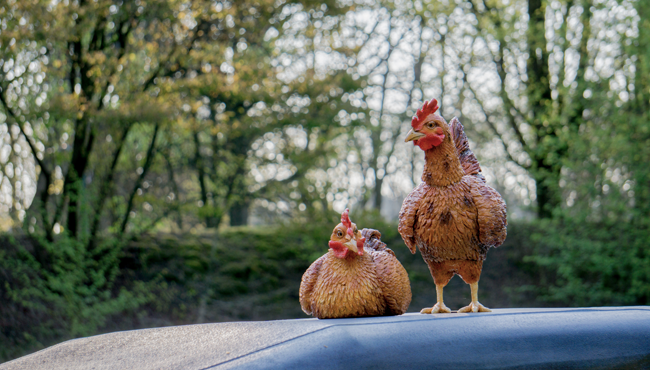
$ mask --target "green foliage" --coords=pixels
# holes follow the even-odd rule
[[[174,323],[194,323],[199,322],[290,317],[297,315],[299,311],[291,304],[297,297],[297,288],[302,272],[310,263],[302,256],[311,254],[301,244],[293,242],[287,235],[278,230],[242,228],[222,234],[186,235],[145,238],[130,245],[123,260],[123,275],[119,281],[138,280],[152,281],[151,288],[157,299],[144,306],[142,322],[147,322],[157,317],[164,317]]]
[[[0,358],[14,357],[27,349],[39,349],[52,341],[96,334],[110,317],[135,309],[152,298],[143,282],[135,282],[121,286],[113,285],[114,277],[119,273],[116,262],[118,256],[109,254],[95,258],[86,258],[88,253],[84,244],[67,237],[62,237],[55,243],[28,238],[18,240],[11,237],[3,237],[1,241],[0,260],[0,273],[3,277],[3,285],[0,289],[0,296],[3,302],[0,312],[4,318]],[[103,245],[101,249],[109,249]]]
[[[593,223],[565,220],[564,222],[552,221],[542,221],[533,226],[530,238],[533,254],[523,260],[535,263],[540,269],[541,282],[535,289],[541,299],[552,303],[573,306],[647,305],[650,301],[650,251],[647,247],[650,242],[650,231],[647,224],[620,223]]]
[[[308,317],[301,311],[298,301],[298,290],[302,275],[311,263],[326,252],[331,230],[339,221],[340,215],[325,212],[317,222],[293,223],[272,227],[241,227],[196,234],[164,234],[145,236],[126,245],[119,257],[119,268],[110,272],[94,272],[101,264],[81,264],[79,254],[87,253],[80,244],[69,241],[52,245],[44,244],[56,267],[53,273],[43,273],[43,266],[33,257],[35,248],[42,242],[26,238],[3,244],[0,254],[1,299],[5,302],[0,308],[2,327],[0,338],[0,358],[9,359],[65,339],[104,332],[157,326],[238,320],[264,320]],[[481,279],[481,301],[493,308],[547,306],[583,306],[648,304],[650,296],[650,264],[648,228],[621,223],[605,224],[566,221],[562,223],[545,220],[528,223],[511,222],[505,245],[489,251]],[[408,272],[413,293],[411,313],[431,304],[435,297],[435,288],[427,267],[419,253],[412,255],[403,243],[395,225],[384,221],[377,213],[354,214],[350,217],[360,227],[370,226],[382,232],[382,239],[395,253]],[[450,308],[464,306],[471,297],[466,284],[456,276],[445,290],[445,299]]]
[[[357,92],[363,79],[347,77],[347,63],[319,70],[313,61],[317,45],[344,60],[351,50],[334,45],[333,40],[348,7],[337,2],[215,1],[182,2],[163,0],[127,2],[113,0],[58,2],[38,1],[10,1],[0,7],[0,69],[0,210],[10,209],[10,224],[20,241],[2,244],[0,269],[6,277],[0,293],[9,310],[27,311],[38,325],[33,329],[23,321],[8,324],[7,342],[16,340],[20,348],[38,348],[53,341],[92,334],[109,327],[115,315],[138,311],[146,302],[158,309],[173,301],[172,311],[182,313],[188,305],[177,300],[181,297],[209,302],[212,298],[246,293],[255,294],[277,290],[281,268],[273,263],[280,238],[270,244],[244,239],[244,246],[230,246],[232,253],[197,240],[178,255],[177,240],[160,253],[175,261],[158,272],[129,259],[129,252],[142,236],[157,227],[183,234],[205,228],[216,229],[231,209],[246,209],[254,198],[286,199],[288,183],[299,197],[316,181],[305,177],[316,160],[324,161],[335,150],[329,141],[340,134],[341,124],[335,123],[337,114],[358,109],[342,96]],[[273,162],[267,154],[255,156],[255,148],[280,136],[287,144]],[[252,168],[270,165],[284,168],[283,179],[276,174],[254,182]],[[293,133],[307,136],[307,144],[296,151],[291,143]],[[305,16],[310,26],[302,28],[296,20]],[[294,48],[294,39],[310,48]],[[0,227],[8,229],[3,212]],[[153,291],[161,297],[152,303]],[[129,269],[131,263],[144,270]],[[29,249],[21,243],[29,239]]]
[[[299,284],[303,273],[312,262],[327,252],[331,230],[340,220],[340,215],[326,215],[317,223],[292,223],[271,228],[240,227],[217,233],[174,235],[167,234],[144,238],[129,245],[122,263],[123,276],[119,280],[129,281],[133,280],[152,281],[152,294],[158,298],[144,306],[137,323],[143,327],[157,323],[163,318],[167,324],[185,324],[201,322],[298,318],[307,316],[301,311],[298,301]],[[524,257],[534,252],[530,241],[531,225],[517,224],[511,228],[511,236],[504,246],[490,252],[481,281],[481,299],[492,307],[540,306],[556,304],[536,299],[531,289],[536,286],[540,271],[536,264],[524,261]],[[419,253],[412,255],[399,235],[395,224],[384,222],[376,213],[354,214],[350,217],[359,227],[370,226],[382,232],[382,240],[393,250],[408,272],[413,292],[413,300],[410,311],[417,311],[435,300],[435,290],[429,270]],[[446,301],[452,306],[464,306],[470,298],[470,291],[460,278],[454,278],[446,291]]]
[[[114,330],[211,321],[305,317],[298,304],[298,288],[303,271],[327,250],[327,239],[341,216],[332,210],[346,201],[358,226],[377,228],[409,272],[414,295],[411,311],[431,304],[436,293],[426,264],[404,246],[395,226],[367,208],[380,208],[387,189],[399,197],[418,175],[415,155],[400,141],[415,107],[439,92],[444,112],[459,113],[476,149],[495,154],[493,137],[505,150],[491,173],[534,179],[537,216],[554,220],[511,221],[505,245],[489,253],[481,282],[481,299],[490,307],[649,304],[650,294],[650,101],[650,42],[648,1],[610,2],[590,6],[593,1],[540,1],[536,11],[523,1],[388,2],[368,3],[366,21],[358,23],[346,2],[252,0],[248,1],[7,1],[0,8],[0,228],[15,230],[0,240],[0,359],[8,359],[62,340]],[[445,291],[447,305],[461,307],[469,298],[469,289],[456,277]],[[245,214],[255,204],[256,220],[275,226],[226,228],[227,221]],[[615,23],[599,22],[607,12],[627,15]]]

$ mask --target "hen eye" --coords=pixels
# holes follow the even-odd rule
[[[336,234],[338,237],[342,237],[343,235],[343,234],[339,229]]]
[[[433,129],[435,125],[434,124],[433,122],[429,122],[427,125],[427,126],[429,129]]]

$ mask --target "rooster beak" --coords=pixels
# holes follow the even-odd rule
[[[420,139],[426,136],[425,134],[418,132],[417,132],[412,129],[407,133],[407,137],[405,138],[405,142],[407,142]]]

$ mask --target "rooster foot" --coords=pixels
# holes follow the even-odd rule
[[[477,301],[478,302],[471,302],[469,305],[462,308],[458,310],[458,313],[467,313],[474,312],[472,313],[483,312],[492,312],[492,310],[484,306]]]
[[[425,314],[446,313],[451,313],[451,311],[444,303],[438,302],[440,303],[436,303],[436,305],[430,308],[425,308],[420,311],[421,314]]]

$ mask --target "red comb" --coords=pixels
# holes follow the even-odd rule
[[[424,119],[431,114],[435,113],[438,109],[438,101],[435,99],[424,103],[421,109],[417,111],[415,116],[412,118],[412,122],[411,124],[413,129],[417,130],[421,129]]]
[[[341,222],[346,228],[350,229],[352,228],[352,224],[349,217],[349,209],[346,208],[344,212],[342,213],[341,218]]]

